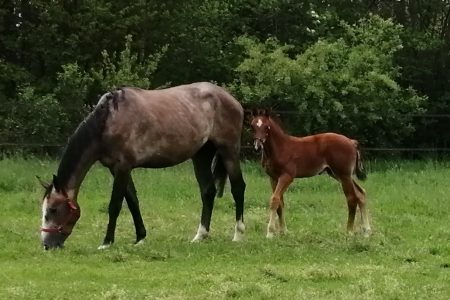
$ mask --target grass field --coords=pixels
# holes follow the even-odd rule
[[[107,222],[107,207],[112,181],[107,171],[97,165],[91,170],[82,186],[79,198],[82,216],[63,250],[43,251],[39,239],[41,188],[34,175],[49,178],[56,168],[56,162],[51,160],[9,158],[0,160],[0,299],[324,299],[450,299],[450,162],[421,161],[367,162],[368,180],[362,184],[367,190],[373,235],[367,239],[360,235],[346,236],[345,229],[347,210],[343,195],[337,182],[326,176],[297,180],[286,194],[288,235],[266,241],[267,204],[270,194],[268,179],[257,163],[243,163],[247,186],[245,212],[246,241],[233,244],[234,208],[228,184],[224,198],[217,200],[213,214],[211,238],[204,242],[195,244],[189,242],[195,233],[199,222],[200,199],[190,163],[163,170],[135,170],[134,174],[148,235],[145,244],[138,247],[132,245],[134,229],[129,211],[125,207],[118,221],[115,246],[107,250],[96,250],[103,238]]]

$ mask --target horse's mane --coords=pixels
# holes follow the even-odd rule
[[[65,148],[58,169],[57,176],[53,179],[58,181],[57,186],[63,186],[67,183],[81,159],[85,151],[90,148],[93,144],[99,141],[104,130],[106,120],[109,113],[109,107],[111,104],[115,105],[118,98],[118,91],[110,92],[104,95],[94,109],[78,126],[74,133],[71,135]]]
[[[257,110],[253,113],[254,117],[260,116],[269,118],[280,128],[282,132],[285,132],[282,121],[281,120],[279,114],[278,114],[271,109],[267,110],[268,109],[262,109],[264,110],[258,109],[260,110]]]

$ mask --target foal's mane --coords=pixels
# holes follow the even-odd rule
[[[105,126],[106,120],[109,114],[109,107],[112,103],[115,107],[119,97],[119,91],[113,91],[104,95],[94,109],[78,126],[74,133],[71,135],[65,148],[58,168],[57,175],[53,181],[53,185],[63,186],[67,183],[81,159],[85,151],[89,149],[92,145],[100,140]]]
[[[268,110],[264,109],[265,110],[258,110],[252,115],[255,117],[259,117],[257,116],[268,118],[272,121],[273,125],[274,123],[282,133],[283,133],[287,132],[284,130],[282,122],[278,114],[274,113],[272,110]]]

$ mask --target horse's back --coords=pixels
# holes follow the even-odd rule
[[[170,166],[181,162],[191,157],[209,140],[215,140],[219,143],[228,138],[235,142],[240,139],[241,126],[237,126],[231,120],[236,117],[242,124],[243,112],[241,105],[229,94],[224,89],[209,83],[195,83],[159,90],[147,90],[130,87],[123,88],[115,92],[110,100],[109,111],[109,116],[106,122],[103,138],[107,147],[117,148],[115,152],[118,156],[126,152],[127,158],[113,158],[121,160],[130,160],[132,165]],[[101,99],[98,105],[106,105],[107,100]],[[110,151],[109,156],[114,156],[114,151]]]

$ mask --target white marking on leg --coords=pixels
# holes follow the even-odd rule
[[[100,250],[104,250],[110,248],[112,244],[103,244],[101,245],[96,249]]]
[[[276,214],[277,216],[276,210],[272,210],[271,209],[269,222],[267,228],[267,233],[266,238],[273,238],[276,231]]]
[[[369,237],[371,233],[371,228],[370,226],[366,208],[364,205],[362,209],[360,206],[361,219],[362,227],[362,232],[364,237]]]
[[[142,239],[140,240],[136,243],[135,242],[134,246],[139,246],[144,244],[145,242],[144,241],[146,240]]]
[[[202,240],[208,237],[209,232],[206,229],[201,223],[198,228],[197,234],[196,235],[192,240],[191,242],[197,242]]]
[[[242,241],[244,237],[245,229],[245,224],[241,221],[243,220],[238,220],[235,225],[235,233],[232,241]]]
[[[287,234],[288,232],[287,227],[285,222],[284,209],[283,210],[282,214],[280,219],[279,217],[279,226],[280,234]]]

